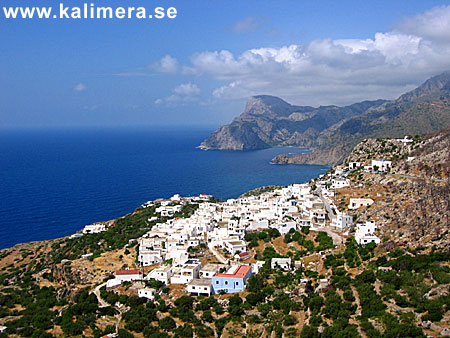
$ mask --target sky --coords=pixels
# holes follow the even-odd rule
[[[0,128],[107,126],[217,126],[229,122],[243,111],[248,96],[264,94],[278,96],[290,103],[298,105],[345,105],[369,99],[393,99],[423,83],[429,77],[450,69],[450,1],[418,0],[375,1],[267,0],[99,0],[88,2],[100,6],[142,6],[150,10],[156,7],[176,7],[177,15],[175,19],[47,20],[12,20],[0,15]],[[60,1],[48,0],[3,0],[0,6],[46,6],[59,7]],[[82,6],[83,0],[61,0],[65,6]]]

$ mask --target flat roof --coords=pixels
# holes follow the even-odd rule
[[[186,264],[182,266],[182,269],[193,269],[199,266],[197,265],[199,264]]]
[[[223,277],[240,278],[244,278],[250,270],[251,268],[251,266],[247,265],[241,265],[232,273],[216,273],[212,276],[215,277]]]
[[[188,283],[188,285],[203,286],[210,286],[211,284],[211,279],[193,279],[192,281]]]
[[[272,258],[272,260],[270,261],[277,262],[287,262],[289,261],[290,263],[291,259],[292,258]]]
[[[203,267],[202,267],[200,271],[208,271],[210,272],[219,270],[221,268],[227,266],[223,264],[208,264]]]
[[[229,244],[234,245],[242,245],[246,244],[242,241],[237,240],[235,241],[228,241]]]
[[[151,271],[158,271],[162,272],[160,271],[167,272],[169,271],[173,268],[170,266],[161,266]]]

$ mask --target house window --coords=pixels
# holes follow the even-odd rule
[[[192,289],[195,289],[195,286],[192,286]]]
[[[228,285],[228,281],[224,281],[226,282],[223,284]]]
[[[219,281],[216,281],[217,286],[219,283]]]

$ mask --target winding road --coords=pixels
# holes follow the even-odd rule
[[[100,290],[102,287],[106,285],[106,283],[104,283],[99,285],[91,292],[94,293],[96,295],[97,299],[100,304],[100,307],[106,307],[110,305],[102,299],[100,295]]]
[[[107,284],[105,283],[99,285],[90,293],[94,293],[96,295],[97,299],[100,304],[100,307],[107,307],[111,305],[105,301],[101,298],[100,291],[101,288]],[[113,307],[119,312],[119,313],[114,316],[116,318],[116,322],[115,327],[116,333],[118,333],[118,329],[122,318],[122,310],[116,306]]]

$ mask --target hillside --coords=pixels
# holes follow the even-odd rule
[[[355,171],[349,176],[352,183],[350,188],[338,189],[335,199],[343,210],[350,213],[360,221],[371,220],[380,225],[380,233],[386,247],[397,246],[403,246],[413,250],[435,247],[448,248],[450,241],[450,235],[448,231],[450,224],[450,152],[450,128],[423,138],[418,137],[412,142],[405,145],[396,139],[367,139],[356,146],[343,163],[360,162],[364,165],[370,165],[371,159],[382,158],[392,161],[392,166],[388,173],[382,174],[367,172],[360,170]],[[346,208],[350,198],[371,198],[377,202],[366,208],[350,211]]]
[[[165,218],[156,210],[171,200],[158,200],[149,202],[130,214],[109,222],[107,231],[38,242],[21,244],[0,251],[0,325],[7,329],[0,337],[102,337],[106,335],[130,338],[209,337],[260,337],[264,338],[307,337],[439,337],[448,335],[450,326],[450,235],[448,231],[450,210],[450,128],[441,132],[424,137],[417,137],[405,144],[395,139],[368,139],[358,144],[344,160],[344,164],[355,161],[370,165],[372,159],[383,157],[393,162],[390,171],[383,174],[358,168],[347,172],[350,186],[335,190],[332,200],[339,210],[351,214],[355,222],[376,221],[381,244],[357,245],[352,230],[343,232],[331,228],[329,219],[323,226],[315,229],[301,225],[302,207],[286,216],[286,220],[295,220],[296,226],[283,236],[275,227],[247,231],[243,237],[250,256],[242,264],[261,263],[258,272],[248,279],[245,290],[231,294],[195,295],[188,293],[184,284],[165,284],[153,279],[121,283],[119,287],[105,288],[105,282],[119,269],[140,268],[147,273],[159,266],[168,267],[172,262],[167,261],[144,267],[138,266],[139,239],[154,227],[158,227],[158,237],[163,234],[159,226],[164,223],[180,222],[192,216],[202,203],[215,205],[217,217],[225,214],[230,218],[230,208],[237,200],[204,202],[185,197],[181,210]],[[268,186],[251,191],[241,197],[248,201],[277,201],[282,196],[299,206],[307,200],[284,193],[288,187]],[[199,259],[203,265],[218,263],[220,257],[233,258],[227,250],[207,248],[206,242],[189,248],[189,260]],[[349,198],[373,198],[374,204],[354,210],[348,210]],[[313,188],[321,182],[329,182],[337,171],[345,172],[343,166],[331,169],[325,176],[310,183]],[[153,300],[138,297],[138,289],[154,288],[158,292]],[[271,265],[272,259],[292,259],[292,266],[286,270]],[[248,212],[237,207],[233,213],[235,220]],[[321,191],[311,191],[309,198],[319,195]]]
[[[199,146],[204,149],[221,149],[244,150],[281,146],[290,146],[307,147],[313,150],[312,154],[281,155],[273,159],[273,163],[284,164],[294,163],[327,164],[332,165],[341,162],[350,152],[357,143],[366,138],[375,137],[401,137],[408,135],[431,133],[437,131],[446,125],[450,125],[450,72],[446,72],[429,79],[423,84],[412,91],[402,95],[398,99],[389,101],[380,100],[363,102],[344,107],[330,106],[316,108],[293,106],[278,98],[270,96],[258,96],[250,98],[244,112],[233,120],[231,124],[222,126]]]

